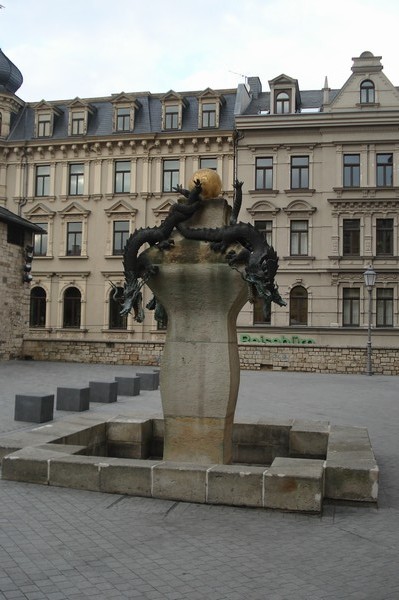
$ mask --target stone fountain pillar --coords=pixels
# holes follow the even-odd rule
[[[240,372],[236,328],[236,320],[239,312],[247,300],[247,287],[240,274],[228,265],[224,256],[211,250],[209,243],[184,239],[175,231],[172,236],[175,241],[174,248],[161,252],[154,248],[147,250],[151,263],[159,265],[159,273],[148,281],[148,285],[166,310],[168,317],[168,325],[161,365],[161,376],[160,385],[165,427],[164,440],[164,460],[191,462],[203,464],[211,463],[228,464],[232,462],[232,430],[239,385]],[[224,199],[212,199],[186,223],[191,227],[219,227],[227,224],[230,209]]]

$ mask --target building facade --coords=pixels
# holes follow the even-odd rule
[[[135,228],[159,225],[178,196],[173,187],[186,184],[197,168],[214,168],[221,176],[225,198],[231,202],[235,177],[244,182],[244,197],[240,220],[253,222],[276,249],[281,261],[277,280],[287,308],[274,307],[265,315],[260,305],[247,303],[238,318],[239,341],[247,346],[365,347],[367,331],[368,297],[362,274],[370,264],[377,273],[377,282],[372,294],[373,342],[376,347],[398,349],[398,323],[399,91],[383,73],[381,58],[366,52],[353,60],[352,73],[341,89],[330,90],[326,79],[323,90],[301,90],[297,80],[283,74],[269,81],[269,91],[263,92],[259,77],[250,77],[236,89],[154,94],[148,92],[115,94],[108,97],[25,103],[15,94],[23,79],[17,68],[0,53],[0,204],[45,230],[35,236],[35,258],[31,288],[30,330],[25,339],[41,343],[63,341],[134,344],[162,342],[164,334],[149,311],[142,325],[129,316],[121,319],[118,303],[113,300],[114,289],[123,286],[122,252],[127,238]],[[145,290],[145,304],[152,296]]]
[[[366,52],[353,59],[352,73],[341,89],[330,90],[327,81],[321,91],[301,91],[297,80],[282,74],[269,82],[270,91],[263,94],[260,80],[250,78],[254,90],[248,92],[247,105],[241,114],[236,116],[238,177],[246,182],[243,219],[251,220],[262,230],[281,258],[278,279],[281,294],[287,302],[287,309],[275,308],[266,317],[259,308],[247,304],[240,316],[239,325],[246,338],[280,339],[307,338],[301,342],[340,347],[363,345],[368,324],[368,292],[365,287],[363,273],[371,265],[377,273],[376,285],[372,292],[373,343],[381,347],[398,347],[399,232],[398,228],[399,200],[399,91],[384,74],[380,58]]]
[[[33,236],[37,233],[42,233],[41,229],[35,225],[0,206],[0,283],[0,360],[8,360],[22,357],[24,338],[29,330],[30,293],[30,284],[33,255]]]

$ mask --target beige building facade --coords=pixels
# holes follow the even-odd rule
[[[353,60],[352,73],[340,90],[329,90],[327,80],[322,91],[301,91],[297,80],[283,74],[269,82],[270,92],[262,93],[259,80],[254,80],[255,94],[248,94],[248,105],[241,115],[236,115],[238,177],[246,182],[243,220],[249,219],[263,229],[281,259],[278,280],[281,294],[287,302],[287,308],[274,307],[267,317],[248,304],[239,319],[241,340],[248,344],[251,337],[268,344],[271,340],[336,347],[363,346],[368,325],[368,292],[365,287],[363,273],[371,265],[378,275],[372,294],[373,344],[382,347],[398,347],[398,294],[399,272],[398,242],[399,186],[399,92],[384,74],[380,58],[365,52]]]
[[[221,176],[225,198],[232,202],[234,177],[244,181],[241,220],[254,223],[276,249],[281,261],[277,279],[286,307],[273,306],[266,315],[259,305],[247,303],[238,319],[238,338],[243,347],[255,346],[365,348],[367,338],[368,296],[362,274],[371,264],[378,275],[372,294],[373,345],[382,348],[398,349],[399,197],[399,91],[384,74],[381,59],[366,51],[348,67],[349,78],[340,89],[330,90],[326,79],[323,90],[301,90],[298,80],[283,74],[269,81],[265,93],[258,77],[251,77],[236,89],[154,94],[148,92],[115,94],[108,97],[25,103],[16,95],[19,71],[0,70],[0,205],[45,229],[45,233],[36,235],[27,348],[65,343],[135,344],[163,342],[164,333],[148,310],[143,324],[119,316],[119,305],[113,298],[115,287],[123,287],[122,251],[128,235],[138,228],[159,225],[178,196],[173,189],[178,184],[185,186],[195,170],[206,167],[215,169]],[[144,303],[152,298],[145,288]]]

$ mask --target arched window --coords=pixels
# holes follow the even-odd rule
[[[46,291],[41,287],[38,286],[31,289],[30,298],[30,327],[45,327],[46,319]]]
[[[123,287],[118,287],[115,289],[111,290],[109,300],[109,329],[127,329],[127,315],[122,316],[120,313],[122,308],[121,304],[118,298],[122,298],[123,294]]]
[[[264,324],[271,325],[271,306],[267,302],[266,305],[260,297],[256,297],[253,306],[253,324]]]
[[[290,293],[290,325],[307,325],[308,319],[308,294],[306,289],[302,286],[295,286]]]
[[[81,320],[81,292],[75,287],[70,287],[65,290],[64,296],[63,309],[63,328],[79,328]]]
[[[276,113],[279,114],[285,114],[290,112],[290,97],[288,93],[286,92],[281,92],[277,94],[276,99]]]
[[[370,80],[365,80],[361,83],[360,88],[360,103],[363,104],[371,103],[375,103],[375,88],[374,83]]]

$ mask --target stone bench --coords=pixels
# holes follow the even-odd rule
[[[324,486],[324,460],[277,457],[265,474],[264,491],[264,507],[289,511],[299,511],[320,513],[322,509]]]
[[[159,386],[159,372],[140,372],[135,375],[140,378],[140,389],[148,391],[157,390]]]
[[[23,395],[17,394],[15,397],[15,408],[14,419],[17,421],[21,421],[39,423],[47,422],[53,420],[54,402],[54,394],[50,395],[39,395],[35,394]]]
[[[292,425],[289,435],[289,457],[322,459],[326,457],[329,437],[329,422],[325,421],[313,421],[295,420]]]
[[[378,489],[379,471],[371,445],[367,429],[359,427],[337,426],[332,426],[330,431],[326,463],[326,474],[325,497],[336,500],[376,502],[378,497]]]
[[[89,409],[90,397],[90,388],[88,387],[83,388],[63,387],[57,387],[57,393],[56,410],[81,412]]]
[[[135,396],[140,394],[141,384],[141,379],[138,376],[134,377],[115,377],[115,381],[117,384],[117,394],[124,396]]]
[[[117,381],[109,382],[89,382],[90,394],[90,402],[108,403],[112,403],[117,401],[118,389],[118,385]]]

